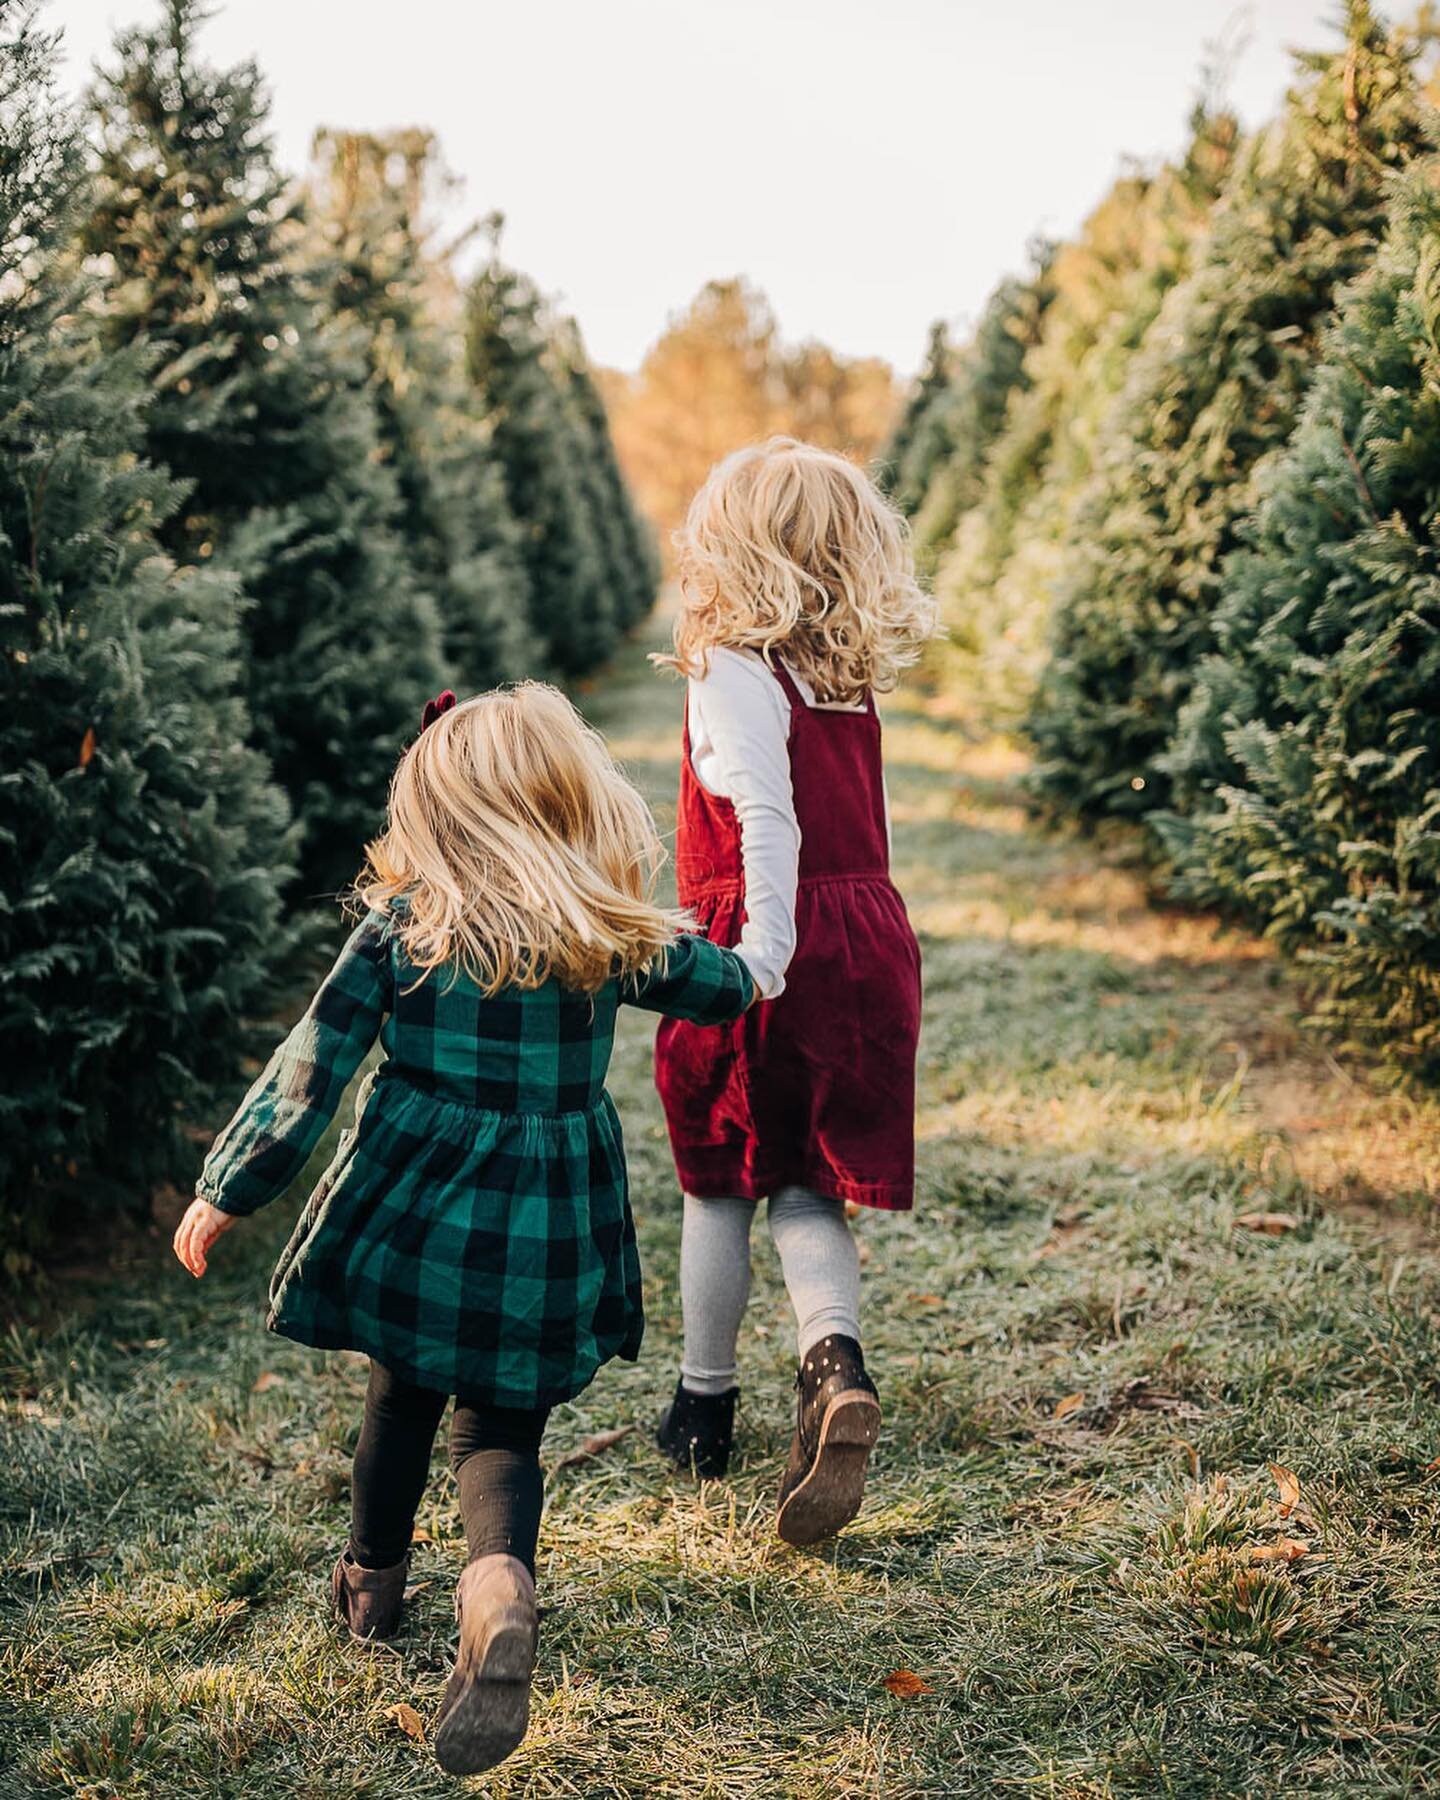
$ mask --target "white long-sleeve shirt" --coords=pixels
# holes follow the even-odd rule
[[[694,774],[706,791],[733,803],[739,828],[745,885],[746,922],[736,949],[750,968],[762,999],[779,996],[796,943],[795,916],[801,837],[794,801],[789,752],[790,700],[780,681],[757,653],[721,648],[711,651],[708,672],[689,681],[690,760]],[[789,670],[803,701],[818,710],[864,712],[865,704],[818,703],[804,678]]]

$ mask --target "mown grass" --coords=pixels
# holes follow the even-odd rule
[[[789,1431],[788,1311],[763,1231],[744,1349],[740,1455],[733,1481],[697,1489],[667,1478],[647,1435],[676,1363],[677,1207],[639,1019],[627,1024],[613,1080],[629,1133],[652,1326],[640,1366],[613,1366],[551,1429],[552,1461],[596,1431],[638,1424],[615,1448],[553,1475],[541,1555],[545,1619],[534,1728],[521,1754],[474,1788],[501,1796],[1400,1795],[1439,1785],[1440,1490],[1440,1248],[1434,1231],[1437,1109],[1340,1067],[1299,1031],[1300,997],[1259,945],[1200,919],[1149,910],[1135,877],[1082,844],[1035,834],[1018,808],[1014,759],[911,703],[889,714],[898,875],[925,938],[921,1204],[909,1218],[862,1216],[869,1345],[888,1415],[862,1520],[823,1555],[790,1553],[772,1538],[769,1507]],[[341,1535],[364,1369],[266,1338],[259,1323],[264,1277],[294,1206],[228,1236],[200,1286],[150,1244],[10,1332],[4,1346],[0,1792],[44,1796],[424,1796],[458,1792],[391,1712],[401,1702],[432,1718],[445,1677],[462,1543],[452,1490],[439,1464],[423,1517],[410,1622],[393,1649],[366,1655],[341,1642],[324,1616],[325,1577]],[[635,659],[585,700],[670,818],[678,703]],[[1299,1506],[1283,1517],[1273,1463],[1299,1477]],[[1276,1237],[1235,1225],[1256,1211],[1292,1219]],[[914,1670],[927,1691],[897,1698],[883,1678]]]

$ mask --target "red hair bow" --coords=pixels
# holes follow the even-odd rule
[[[422,714],[421,730],[426,729],[458,703],[454,692],[448,689],[441,692],[437,697],[426,702]]]

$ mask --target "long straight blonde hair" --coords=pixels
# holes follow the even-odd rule
[[[610,756],[603,741],[559,691],[543,683],[527,682],[458,704],[426,727],[403,755],[391,785],[388,828],[369,847],[356,898],[393,918],[394,932],[421,978],[437,969],[463,970],[487,994],[509,985],[531,990],[553,977],[566,987],[593,994],[613,977],[640,971],[672,940],[684,916],[661,908],[652,897],[664,854],[650,811]]]
[[[737,451],[715,466],[694,499],[676,540],[682,604],[674,630],[674,655],[657,660],[687,675],[703,675],[714,647],[752,648],[770,660],[779,653],[824,702],[852,703],[895,686],[901,669],[917,661],[923,642],[936,635],[936,604],[916,580],[906,523],[861,470],[841,456],[787,437]]]

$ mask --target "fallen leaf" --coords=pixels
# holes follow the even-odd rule
[[[615,1429],[594,1434],[586,1438],[578,1448],[563,1455],[553,1467],[558,1470],[589,1460],[601,1454],[627,1437],[635,1428],[634,1423]]]
[[[904,1698],[912,1698],[921,1694],[933,1692],[932,1687],[911,1669],[899,1668],[883,1678],[883,1686],[893,1695]]]
[[[1423,1475],[1429,1475],[1440,1471],[1440,1455],[1438,1455],[1427,1463],[1421,1471]]]
[[[79,753],[79,767],[84,768],[88,766],[95,753],[97,741],[93,726],[87,728],[83,736]]]
[[[388,1708],[385,1716],[396,1724],[406,1736],[416,1741],[423,1742],[425,1737],[425,1728],[424,1723],[417,1711],[407,1703],[401,1702]]]
[[[910,1293],[905,1297],[916,1304],[928,1306],[938,1306],[943,1304],[942,1296],[932,1293]]]
[[[412,1532],[412,1544],[425,1545],[433,1544],[434,1538],[428,1530],[422,1527],[415,1527]]]
[[[284,1379],[278,1372],[268,1370],[261,1373],[252,1385],[252,1393],[261,1394],[279,1385],[283,1385]]]
[[[1235,1228],[1277,1237],[1300,1226],[1301,1220],[1296,1215],[1283,1212],[1257,1211],[1237,1216],[1234,1221]]]
[[[1269,1467],[1279,1491],[1279,1510],[1281,1518],[1288,1518],[1300,1503],[1300,1489],[1298,1479],[1292,1471],[1278,1464],[1270,1463]]]
[[[1276,1562],[1290,1563],[1308,1554],[1310,1546],[1296,1539],[1282,1536],[1269,1543],[1253,1546],[1250,1552],[1250,1558],[1253,1563]]]
[[[1194,1445],[1182,1438],[1175,1438],[1175,1443],[1180,1446],[1184,1453],[1191,1478],[1195,1480],[1199,1479],[1201,1471],[1201,1459],[1198,1451]]]
[[[1069,1416],[1083,1406],[1085,1397],[1083,1392],[1074,1392],[1061,1399],[1055,1407],[1052,1416],[1053,1420],[1057,1422]]]

